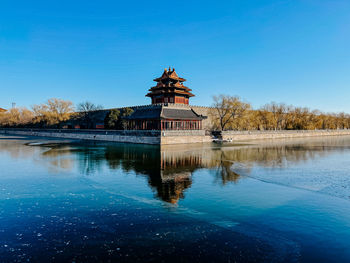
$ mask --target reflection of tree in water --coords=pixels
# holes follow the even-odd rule
[[[316,158],[327,154],[331,150],[336,146],[288,145],[279,145],[236,147],[208,148],[204,150],[185,150],[181,148],[169,150],[165,149],[161,149],[157,146],[124,144],[119,144],[115,145],[111,144],[85,144],[83,145],[59,146],[50,151],[46,152],[45,155],[58,155],[73,154],[77,156],[80,172],[87,175],[99,172],[106,163],[111,170],[120,169],[126,172],[134,172],[137,174],[147,176],[149,185],[155,190],[157,197],[166,202],[173,203],[177,203],[179,199],[184,198],[184,193],[192,184],[192,175],[197,169],[206,168],[210,168],[213,172],[215,176],[215,182],[224,185],[230,182],[238,182],[240,175],[240,171],[236,169],[235,165],[240,164],[244,167],[244,172],[247,173],[251,167],[255,165],[280,168],[285,166],[289,163],[296,163]]]
[[[237,182],[241,174],[248,175],[252,167],[257,166],[276,168],[283,168],[287,166],[325,156],[335,149],[339,149],[335,146],[328,146],[320,145],[322,146],[300,145],[269,145],[261,146],[233,147],[223,147],[212,151],[211,165],[207,167],[216,167],[215,173],[217,182],[224,185],[230,182]]]
[[[76,162],[80,171],[84,175],[98,175],[106,166],[113,170],[118,169],[125,171],[147,176],[149,185],[155,190],[157,197],[167,202],[176,203],[179,199],[184,198],[184,193],[192,184],[192,175],[197,169],[208,168],[215,174],[215,181],[223,185],[229,182],[238,182],[241,173],[247,174],[253,166],[280,168],[292,164],[303,162],[327,155],[333,151],[340,151],[347,150],[350,145],[349,140],[337,138],[317,141],[309,141],[292,144],[278,144],[232,147],[203,147],[191,148],[190,146],[166,147],[161,148],[157,146],[125,144],[96,143],[45,144],[45,150],[40,149],[46,162],[70,171]],[[2,147],[0,151],[9,151],[12,156],[21,156],[28,152],[27,145],[19,147],[3,144],[7,147]]]
[[[45,145],[45,147],[50,147],[50,150],[43,152],[42,155],[46,161],[53,165],[57,166],[64,169],[72,168],[76,163],[78,166],[78,168],[81,173],[87,175],[94,174],[102,168],[105,161],[104,155],[105,149],[104,147],[100,147],[87,145],[73,144],[66,145],[59,144],[55,144]]]
[[[272,145],[270,146],[255,146],[236,148],[236,149],[231,147],[226,149],[222,148],[218,151],[215,152],[216,160],[227,161],[231,162],[231,166],[234,163],[240,163],[247,167],[251,167],[255,165],[264,166],[264,167],[281,168],[286,166],[289,164],[293,164],[303,162],[317,158],[325,156],[330,153],[331,150],[337,149],[338,148],[321,146],[316,147],[312,147],[301,145]]]
[[[216,160],[220,163],[216,166],[215,172],[216,178],[216,182],[220,183],[223,185],[227,184],[228,182],[232,182],[236,183],[239,180],[240,176],[239,174],[233,171],[232,167],[233,163],[230,161],[228,161],[226,157],[224,152],[221,152],[221,158],[218,160]]]
[[[30,158],[34,155],[41,151],[40,149],[32,147],[28,147],[24,144],[28,142],[23,137],[17,136],[10,136],[2,137],[0,134],[0,152],[4,152],[8,154],[12,159],[26,159]]]
[[[143,145],[121,144],[120,145],[110,146],[105,146],[105,153],[104,157],[108,164],[111,169],[121,169],[126,172],[133,171],[139,174],[146,174],[153,175],[159,173],[160,161],[160,154],[159,147],[155,146]]]

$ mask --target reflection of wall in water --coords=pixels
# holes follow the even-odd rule
[[[126,172],[132,172],[147,176],[149,185],[155,190],[157,196],[164,201],[174,203],[185,196],[185,192],[192,184],[192,176],[195,171],[202,168],[208,168],[215,177],[215,182],[222,184],[230,182],[237,182],[241,175],[249,174],[250,168],[257,165],[266,167],[279,168],[325,156],[335,151],[344,151],[349,149],[350,141],[344,137],[323,139],[291,140],[279,143],[273,142],[264,145],[220,146],[209,147],[184,145],[164,147],[144,145],[97,143],[72,143],[68,144],[52,143],[36,146],[28,146],[23,143],[7,141],[1,143],[0,152],[6,152],[13,158],[29,158],[38,159],[37,163],[47,166],[48,162],[53,167],[59,167],[65,170],[72,170],[72,167],[77,167],[81,174],[96,176],[107,166],[112,170],[120,169]],[[32,157],[39,153],[44,159]]]

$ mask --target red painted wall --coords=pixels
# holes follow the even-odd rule
[[[166,97],[156,98],[152,98],[152,104],[167,103],[187,104],[189,104],[189,99],[184,97],[178,96],[174,96],[176,97]]]

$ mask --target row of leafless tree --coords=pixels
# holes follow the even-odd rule
[[[346,129],[350,128],[350,114],[340,113],[335,114],[331,113],[323,113],[318,110],[311,110],[305,107],[295,107],[295,106],[272,102],[263,106],[258,109],[252,109],[251,104],[243,101],[237,96],[222,95],[213,97],[213,107],[210,113],[213,123],[213,129],[220,130],[303,130],[326,129]]]
[[[213,129],[218,130],[302,130],[325,129],[350,129],[350,115],[345,113],[331,114],[323,113],[317,110],[312,111],[307,108],[294,106],[273,102],[265,105],[258,109],[252,109],[251,104],[243,101],[237,96],[222,95],[214,97],[213,107],[209,114],[213,122]],[[31,109],[23,108],[14,108],[8,111],[0,113],[0,127],[42,126],[53,127],[60,123],[68,120],[74,116],[78,116],[84,121],[89,122],[89,112],[100,110],[102,107],[89,102],[85,102],[78,104],[76,111],[72,102],[55,98],[53,98],[42,104],[34,105]],[[116,128],[120,126],[120,117],[129,113],[127,112],[122,114],[118,110],[110,112],[107,122],[107,126],[111,128]]]
[[[94,111],[98,110],[103,108],[101,106],[97,106],[90,102],[85,102],[78,104],[77,108],[77,112],[75,112],[75,108],[72,102],[70,101],[54,98],[53,98],[46,101],[45,103],[33,106],[29,109],[24,107],[20,108],[13,108],[5,112],[0,112],[0,126],[5,127],[35,126],[36,125],[52,127],[60,123],[68,120],[75,114],[79,114],[83,119],[87,112]]]

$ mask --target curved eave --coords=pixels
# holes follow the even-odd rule
[[[153,81],[157,82],[161,82],[159,81],[169,79],[176,80],[181,82],[185,82],[186,80],[186,79],[178,77],[166,76],[168,77],[161,77],[154,79],[153,80]]]
[[[153,97],[154,96],[167,94],[172,95],[182,95],[190,97],[194,97],[195,95],[189,92],[173,91],[159,91],[157,92],[150,92],[145,95],[145,96],[149,97]]]
[[[165,89],[163,90],[176,89],[182,89],[186,91],[191,91],[193,90],[185,86],[168,86],[162,85],[164,86],[160,86],[156,85],[158,86],[154,86],[149,89],[149,91],[153,91],[160,90]]]

